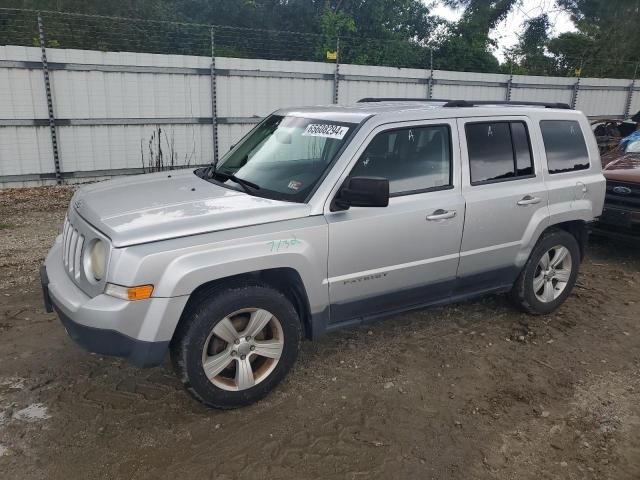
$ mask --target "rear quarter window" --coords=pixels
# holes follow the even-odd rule
[[[589,157],[584,135],[578,122],[566,120],[542,120],[540,124],[545,147],[548,167],[550,174],[554,174],[588,169],[590,165]]]

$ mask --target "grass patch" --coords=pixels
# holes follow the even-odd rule
[[[7,230],[12,228],[15,226],[8,224],[0,223],[0,230]]]

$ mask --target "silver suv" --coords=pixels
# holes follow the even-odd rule
[[[64,225],[41,270],[46,309],[56,311],[70,336],[89,351],[124,357],[137,366],[159,365],[169,351],[177,373],[192,396],[212,407],[231,408],[253,403],[275,388],[295,362],[301,338],[315,339],[326,332],[410,310],[491,293],[508,292],[516,304],[533,315],[553,312],[570,295],[585,248],[588,224],[602,213],[605,189],[597,145],[586,116],[562,104],[366,99],[355,105],[283,109],[265,118],[215,165],[188,171],[156,173],[82,187],[72,199]]]

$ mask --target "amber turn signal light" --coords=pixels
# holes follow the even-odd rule
[[[153,285],[143,285],[132,287],[126,287],[108,283],[105,289],[105,294],[118,298],[131,301],[142,300],[150,298],[154,289]]]
[[[152,294],[153,290],[153,285],[141,285],[143,286],[132,287],[127,289],[128,299],[131,300],[140,300],[150,298]]]

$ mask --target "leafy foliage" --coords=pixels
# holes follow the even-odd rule
[[[556,0],[557,7],[569,12],[578,30],[552,37],[552,22],[546,13],[530,19],[524,23],[519,43],[507,52],[507,62],[501,66],[493,53],[496,46],[490,35],[514,8],[519,8],[522,0],[439,0],[464,12],[458,22],[449,22],[432,14],[430,2],[419,0],[0,0],[0,7],[42,10],[48,45],[54,47],[207,55],[211,53],[211,25],[215,25],[216,55],[273,59],[329,61],[325,52],[336,50],[336,39],[340,38],[340,61],[352,63],[428,68],[433,54],[434,68],[450,70],[552,75],[612,76],[631,77],[639,60],[640,18],[639,0]],[[0,44],[39,44],[34,12],[24,11],[0,12]],[[82,13],[88,16],[63,15],[43,12],[47,10]],[[135,20],[106,17],[127,17]]]
[[[640,22],[640,1],[632,0],[557,0],[558,6],[569,13],[577,28],[578,32],[567,32],[550,38],[551,23],[546,15],[529,20],[519,43],[509,54],[510,65],[522,73],[549,74],[575,76],[619,77],[626,78],[632,77],[640,60],[640,30],[638,26]]]
[[[447,60],[439,63],[438,68],[445,68],[464,71],[495,72],[499,70],[499,64],[497,58],[490,52],[495,46],[488,34],[507,16],[518,0],[445,0],[449,6],[457,8],[464,8],[464,12],[459,22],[450,26],[449,32],[441,46],[436,52],[437,58]]]
[[[550,39],[551,23],[547,14],[542,14],[539,16],[526,20],[524,24],[524,30],[517,45],[507,52],[507,64],[502,68],[508,68],[511,73],[518,74],[539,74],[550,75],[557,74],[559,65],[557,61],[546,54]]]

